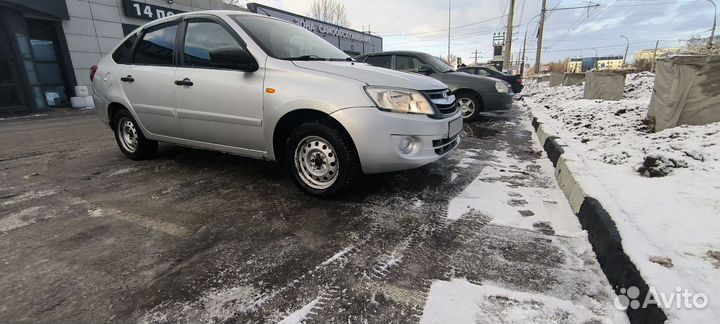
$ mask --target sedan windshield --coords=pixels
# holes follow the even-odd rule
[[[352,60],[349,56],[322,38],[299,26],[275,19],[253,15],[234,15],[233,19],[246,29],[253,38],[270,56],[278,59],[291,60]]]

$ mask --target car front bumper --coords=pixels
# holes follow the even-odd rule
[[[451,122],[454,121],[453,126],[457,126],[458,121],[461,129],[462,121],[459,111],[453,117],[441,119],[433,119],[424,115],[392,113],[380,110],[374,107],[358,107],[343,109],[335,112],[330,115],[341,123],[348,132],[354,142],[364,173],[369,174],[396,171],[416,168],[435,161],[446,155],[457,147],[460,141],[459,131],[454,134],[449,134]],[[412,148],[408,153],[403,153],[400,148],[406,138],[411,138],[413,143]]]
[[[512,108],[512,105],[514,101],[514,93],[510,93],[506,94],[494,93],[496,94],[483,94],[482,97],[484,107],[483,111],[487,112],[488,111],[508,110]]]

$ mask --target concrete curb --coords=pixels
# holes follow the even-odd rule
[[[625,253],[622,244],[622,240],[615,223],[610,215],[598,200],[587,195],[581,184],[581,178],[585,184],[589,181],[596,181],[585,170],[582,160],[574,153],[567,146],[548,125],[544,124],[529,111],[533,126],[542,146],[555,168],[555,175],[559,185],[565,194],[573,211],[577,216],[583,229],[588,233],[588,239],[592,246],[598,261],[609,282],[613,287],[616,294],[621,295],[620,289],[634,286],[640,289],[640,296],[646,296],[650,288],[643,278],[640,272]],[[627,309],[626,313],[631,323],[664,323],[667,318],[663,310],[651,303],[647,308]]]

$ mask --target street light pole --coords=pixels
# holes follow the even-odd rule
[[[623,35],[621,35],[621,37],[626,39],[627,42],[626,49],[625,53],[623,57],[623,62],[622,67],[625,67],[626,65],[626,58],[628,53],[629,47],[629,42],[630,44],[629,38]]]
[[[714,11],[714,19],[711,34],[710,38],[708,42],[708,48],[712,48],[715,35],[716,26],[717,20],[717,7],[715,2],[713,1],[715,0],[706,0],[713,4],[715,10]]]
[[[540,14],[538,14],[530,19],[527,23],[522,50],[522,54],[521,55],[522,62],[520,68],[520,75],[524,77],[524,68],[526,60],[526,52],[527,36],[529,27],[534,19],[540,16]]]
[[[448,64],[452,64],[452,62],[450,62],[450,45],[451,25],[451,0],[448,0],[448,49],[447,56]]]

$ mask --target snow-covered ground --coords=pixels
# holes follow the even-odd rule
[[[599,200],[608,211],[620,230],[625,251],[651,286],[668,297],[680,290],[707,295],[709,304],[702,310],[674,306],[664,309],[671,323],[713,323],[720,315],[720,123],[698,126],[681,126],[654,133],[649,132],[645,121],[654,83],[654,75],[649,73],[627,75],[625,97],[621,101],[583,100],[583,85],[564,87],[548,87],[547,83],[528,82],[523,106],[541,121],[555,131],[576,155],[582,159],[586,170],[579,170],[592,176],[592,183],[580,183],[587,194]]]

